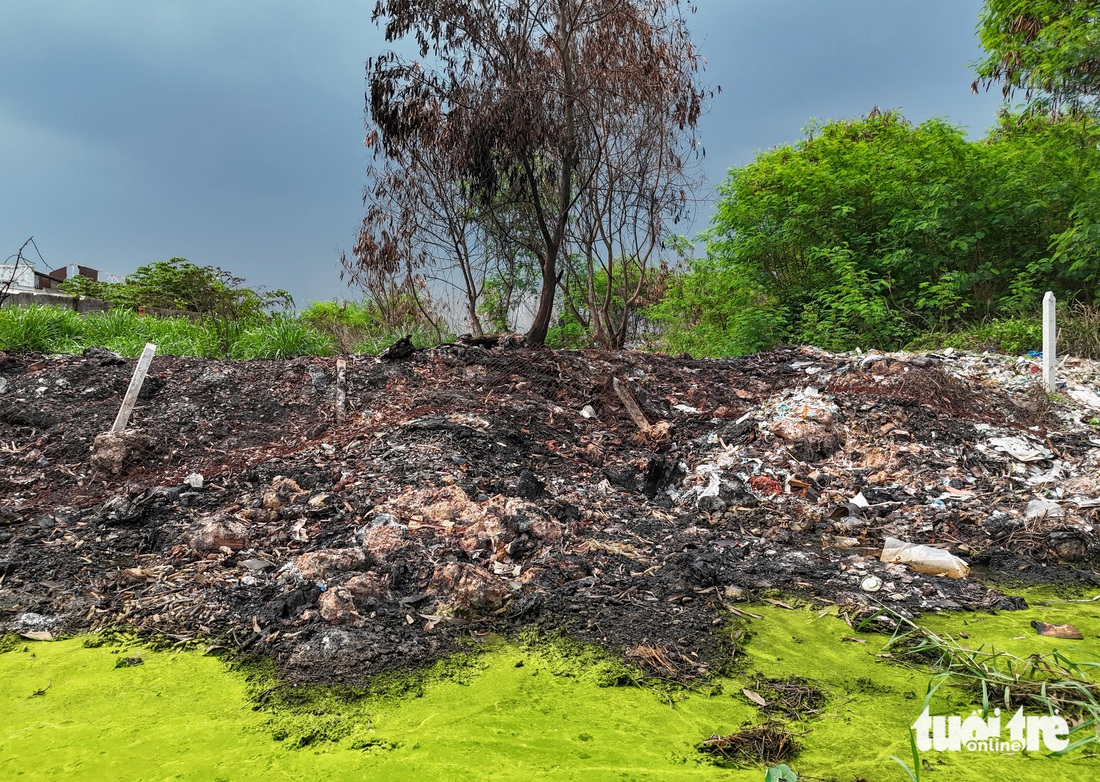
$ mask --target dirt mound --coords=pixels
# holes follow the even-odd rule
[[[239,363],[157,357],[132,421],[139,444],[118,471],[92,468],[89,448],[110,427],[134,365],[100,351],[73,357],[8,356],[0,366],[0,626],[67,632],[122,623],[180,640],[204,638],[276,658],[288,674],[307,679],[362,677],[388,668],[417,666],[452,651],[461,638],[531,628],[600,643],[665,676],[703,675],[729,658],[730,635],[715,632],[748,598],[797,594],[870,614],[882,603],[903,614],[946,608],[1015,608],[1022,604],[982,585],[990,579],[1097,581],[1096,478],[1100,449],[1080,404],[1051,405],[1009,359],[971,356],[838,355],[789,349],[732,360],[697,361],[638,353],[560,352],[450,345],[417,352],[402,361],[348,358],[345,414],[339,416],[334,359]],[[946,546],[975,566],[971,578],[952,580],[877,561],[885,537]]]

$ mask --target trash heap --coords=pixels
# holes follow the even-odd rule
[[[453,344],[378,359],[351,356],[338,378],[334,359],[238,363],[158,356],[133,417],[132,449],[109,463],[92,463],[90,448],[114,417],[134,363],[95,350],[76,357],[0,356],[0,629],[42,636],[122,625],[178,642],[201,640],[277,660],[286,674],[306,680],[347,680],[436,660],[467,639],[520,631],[554,633],[598,643],[667,676],[702,676],[730,658],[733,640],[719,629],[757,599],[841,604],[852,617],[874,615],[883,605],[904,616],[943,609],[1024,607],[997,587],[1021,584],[1100,584],[1096,516],[1100,501],[1100,365],[1063,358],[1060,393],[1048,397],[1037,385],[1037,362],[992,354],[831,354],[807,347],[707,362],[632,352],[532,351],[503,339],[495,349]]]

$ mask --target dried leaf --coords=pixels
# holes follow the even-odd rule
[[[754,691],[747,689],[743,689],[742,692],[746,698],[761,707],[766,707],[768,704],[764,698]]]
[[[1054,625],[1039,621],[1032,621],[1032,625],[1041,636],[1071,639],[1083,639],[1083,635],[1074,625],[1070,624]]]
[[[783,608],[789,610],[795,610],[795,608],[785,602],[774,599],[769,598],[765,598],[765,602],[767,602],[778,607]]]

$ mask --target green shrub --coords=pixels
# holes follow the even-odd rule
[[[376,308],[371,304],[333,300],[321,302],[313,302],[301,314],[302,319],[314,327],[321,329],[328,324],[336,324],[366,330],[373,330],[379,328],[382,319]]]
[[[553,349],[585,349],[593,346],[593,337],[589,330],[574,317],[561,317],[558,324],[548,330],[545,345]]]
[[[284,290],[264,291],[243,287],[244,280],[217,267],[200,267],[183,258],[174,258],[141,266],[121,283],[110,283],[94,281],[82,276],[71,277],[61,284],[60,289],[72,295],[106,301],[114,308],[135,310],[140,306],[182,310],[229,320],[253,319],[261,316],[267,311],[279,311],[293,306],[292,297]]]
[[[406,335],[411,335],[414,343],[419,346],[435,344],[439,338],[432,325],[414,309],[410,307],[403,308],[398,319],[385,316],[377,306],[370,302],[339,302],[334,300],[313,303],[300,314],[302,321],[314,329],[328,336],[335,350],[341,353],[376,354]]]

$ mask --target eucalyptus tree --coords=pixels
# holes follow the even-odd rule
[[[1000,83],[1006,99],[1019,90],[1032,106],[1055,112],[1096,114],[1100,109],[1100,3],[1095,0],[987,0],[982,12],[978,32],[988,57],[978,65],[978,78],[972,88]]]
[[[368,61],[367,144],[373,156],[364,218],[352,258],[345,263],[353,275],[413,274],[429,256],[424,245],[430,233],[414,215],[440,211],[440,200],[451,205],[458,222],[444,228],[469,296],[478,271],[453,240],[460,234],[480,252],[533,258],[538,265],[539,298],[528,339],[532,345],[544,343],[565,268],[578,253],[588,258],[599,251],[608,265],[618,258],[647,259],[688,198],[690,157],[701,152],[695,130],[705,95],[697,79],[702,62],[689,36],[684,15],[695,9],[688,0],[377,0],[372,19],[383,26],[388,41],[412,40],[420,56],[407,58],[390,51]],[[608,188],[623,188],[631,176],[630,193],[612,196]]]

